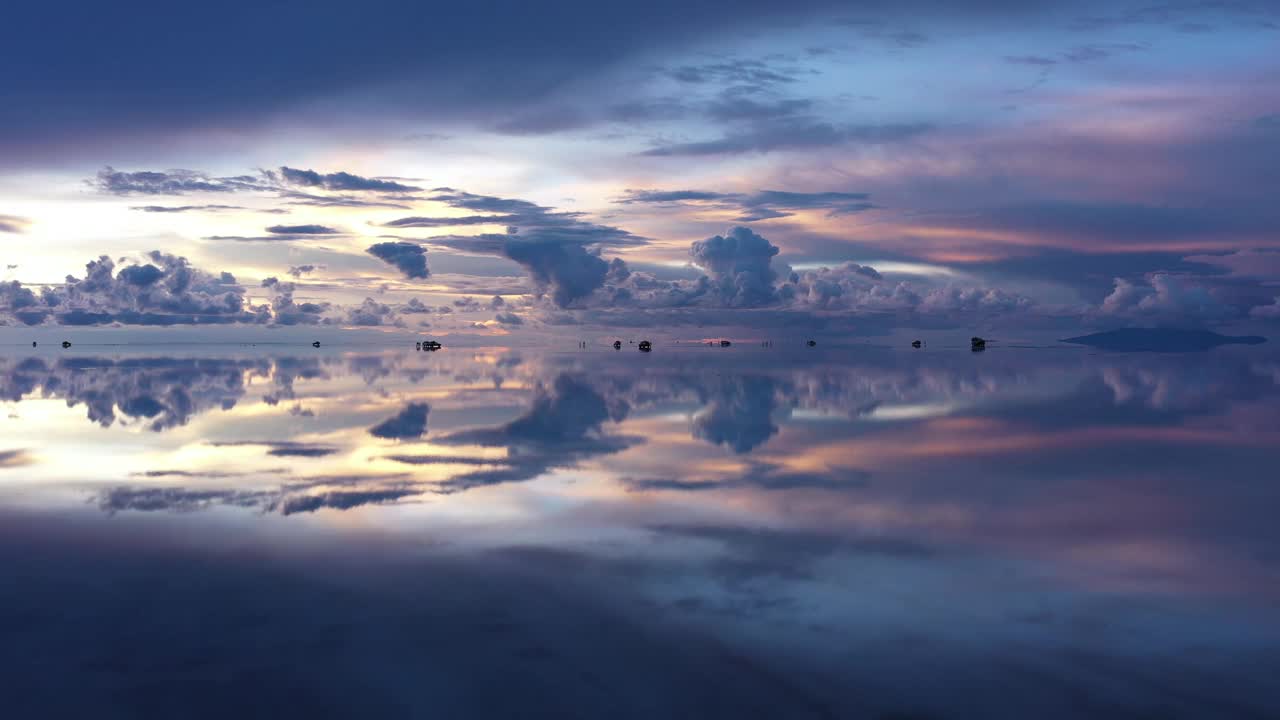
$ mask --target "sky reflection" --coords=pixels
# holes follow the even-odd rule
[[[489,348],[437,352],[13,353],[0,357],[0,558],[14,579],[0,594],[12,641],[0,654],[0,668],[19,681],[18,707],[85,710],[110,697],[121,717],[181,711],[183,695],[251,674],[245,697],[275,703],[309,671],[311,695],[293,710],[414,717],[433,712],[665,716],[782,717],[1267,716],[1280,706],[1265,668],[1280,661],[1280,533],[1274,524],[1280,439],[1280,361],[1261,348],[1228,348],[1192,355],[1098,354],[1083,350],[901,351],[866,346],[857,350],[662,349],[652,354],[590,350],[558,353]],[[75,677],[84,692],[59,699],[51,673]],[[314,677],[341,678],[352,692],[334,697]],[[236,700],[221,699],[206,712],[237,712]],[[129,650],[107,650],[130,632]]]

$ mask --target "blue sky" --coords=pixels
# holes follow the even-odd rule
[[[1163,325],[1267,331],[1280,317],[1280,243],[1274,199],[1280,156],[1280,89],[1276,82],[1280,11],[1268,3],[907,2],[653,2],[633,6],[577,2],[442,5],[404,2],[172,5],[143,2],[17,5],[6,23],[19,30],[0,49],[0,321],[11,326],[310,326],[493,336],[599,327],[853,330],[978,328],[997,331]]]

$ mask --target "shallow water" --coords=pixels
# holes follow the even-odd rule
[[[1280,357],[1263,346],[1174,355],[1035,348],[897,350],[864,346],[852,349],[662,348],[652,354],[596,349],[553,352],[490,348],[366,353],[328,348],[132,348],[0,350],[0,673],[6,717],[838,717],[843,718],[1274,717],[1280,714],[1280,524]]]

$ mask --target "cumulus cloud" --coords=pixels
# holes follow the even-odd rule
[[[290,326],[297,325],[314,325],[324,323],[326,313],[332,308],[331,304],[326,302],[296,302],[293,297],[297,287],[295,283],[282,282],[273,276],[263,280],[261,285],[272,293],[271,308],[271,323],[278,325]]]
[[[1137,283],[1121,278],[1116,278],[1113,291],[1105,298],[1099,309],[1100,315],[1166,323],[1224,320],[1239,313],[1235,308],[1219,299],[1213,291],[1184,278],[1165,273],[1154,273],[1146,279],[1146,283]]]
[[[366,251],[370,254],[398,268],[409,278],[424,279],[430,275],[425,255],[427,251],[419,244],[408,242],[384,242],[370,246]]]
[[[738,225],[725,234],[692,243],[690,254],[694,264],[706,270],[715,291],[728,307],[749,307],[767,304],[775,299],[774,281],[777,277],[770,263],[780,250],[763,237],[746,227]]]
[[[389,305],[381,303],[366,297],[361,305],[347,309],[342,323],[348,326],[372,327],[386,325],[403,326],[403,322],[397,315],[397,310]]]
[[[509,312],[495,314],[494,320],[499,323],[505,325],[524,325],[524,320],[520,316]]]
[[[41,397],[60,398],[69,408],[84,407],[88,420],[107,428],[118,423],[160,432],[185,425],[197,415],[217,409],[228,410],[236,406],[247,391],[247,378],[253,375],[271,376],[272,361],[264,358],[230,358],[128,357],[122,358],[96,357],[91,372],[86,372],[83,358],[46,359],[30,357],[11,366],[0,361],[0,397],[14,402],[38,390]]]
[[[125,264],[117,270],[117,263],[105,255],[87,264],[84,279],[68,276],[64,284],[44,287],[39,296],[16,281],[0,286],[0,310],[6,310],[23,323],[31,325],[43,323],[51,316],[63,325],[100,325],[114,323],[148,325],[247,323],[265,322],[270,316],[266,309],[252,308],[244,301],[244,289],[222,274],[214,275],[193,267],[185,258],[153,250],[146,255],[146,262]]]

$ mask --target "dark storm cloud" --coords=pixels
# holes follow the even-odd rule
[[[28,219],[16,216],[0,214],[0,232],[11,233],[18,234],[24,232],[31,222]]]
[[[869,193],[827,192],[808,193],[773,190],[764,190],[753,193],[721,193],[697,190],[656,191],[650,190],[628,190],[618,202],[622,204],[691,205],[705,205],[718,208],[736,208],[741,214],[734,220],[743,222],[789,217],[799,210],[816,209],[826,210],[829,217],[860,212],[877,208],[869,201]]]
[[[410,403],[405,409],[395,416],[369,429],[368,433],[374,437],[386,439],[413,439],[420,438],[427,431],[427,421],[430,408],[426,403]]]
[[[400,269],[408,279],[426,279],[430,273],[427,265],[425,248],[415,243],[405,242],[386,242],[373,245],[367,248],[366,252]]]
[[[304,224],[302,225],[276,225],[266,228],[267,232],[278,235],[327,235],[340,234],[341,231],[335,229],[327,226],[315,224]]]

